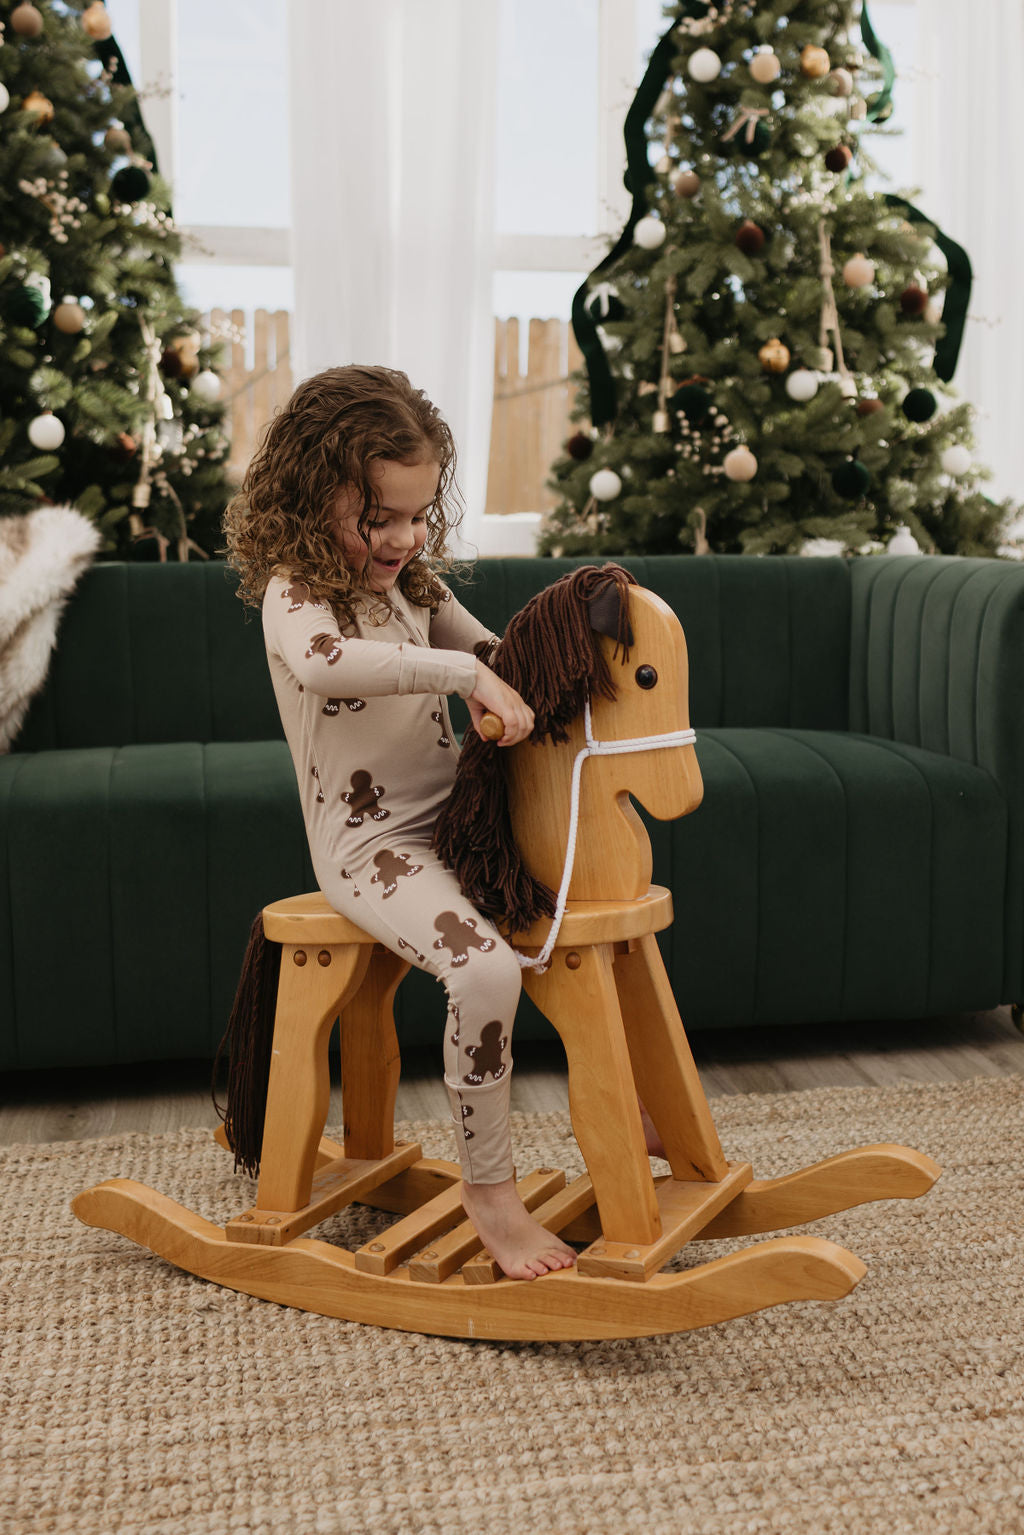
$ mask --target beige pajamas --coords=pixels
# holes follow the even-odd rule
[[[468,696],[475,686],[476,663],[472,647],[493,637],[448,592],[437,615],[409,603],[396,586],[387,596],[384,622],[375,622],[366,608],[343,631],[328,606],[311,601],[306,586],[275,576],[263,597],[263,625],[272,682],[297,777],[312,860],[320,888],[331,905],[398,954],[444,981],[449,998],[444,1045],[444,1067],[463,1174],[468,1182],[497,1183],[514,1175],[508,1121],[512,1027],[520,990],[519,961],[497,931],[462,895],[457,880],[430,849],[434,822],[452,787],[457,753],[445,700],[450,692]]]

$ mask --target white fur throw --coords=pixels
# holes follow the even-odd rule
[[[46,506],[24,515],[0,518],[0,753],[8,751],[25,718],[29,702],[45,681],[59,620],[69,594],[101,544],[101,536],[91,521],[72,507]]]

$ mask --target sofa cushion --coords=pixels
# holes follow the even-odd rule
[[[0,897],[0,1014],[0,1064],[9,1068],[211,1055],[224,1030],[251,919],[265,902],[314,887],[291,760],[283,740],[257,743],[180,743],[51,751],[0,758]]]
[[[683,1017],[699,1025],[927,1016],[937,1011],[997,1006],[1002,953],[1008,808],[998,786],[982,768],[914,747],[862,735],[816,731],[709,729],[698,733],[697,752],[705,782],[705,800],[696,812],[672,826],[670,839],[651,820],[656,878],[674,890],[675,919],[667,955]]]

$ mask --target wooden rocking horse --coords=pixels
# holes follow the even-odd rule
[[[828,1300],[846,1295],[866,1271],[858,1257],[823,1237],[788,1233],[668,1274],[663,1267],[693,1240],[777,1232],[868,1201],[924,1194],[940,1172],[928,1157],[898,1145],[867,1145],[777,1178],[756,1180],[748,1163],[725,1159],[653,935],[673,920],[670,891],[651,885],[650,843],[629,795],[662,820],[682,816],[700,804],[702,785],[688,722],[688,670],[683,629],[667,605],[614,566],[615,576],[619,623],[594,641],[604,683],[576,689],[573,719],[556,720],[545,738],[501,752],[515,837],[534,890],[560,890],[559,912],[515,933],[528,993],[557,1029],[567,1050],[571,1122],[588,1171],[572,1182],[549,1168],[527,1173],[517,1187],[536,1220],[582,1248],[576,1266],[527,1281],[504,1279],[462,1212],[458,1167],[393,1138],[394,1106],[400,1067],[391,1000],[408,965],[313,894],[277,901],[262,912],[265,936],[280,946],[280,969],[256,1205],[219,1227],[139,1182],[114,1179],[79,1193],[72,1206],[81,1221],[121,1233],[189,1272],[257,1297],[347,1320],[453,1337],[511,1340],[573,1340],[654,1335],[698,1328],[792,1300]],[[357,1202],[401,1217],[378,1236],[351,1251],[303,1234],[345,1206]],[[329,1101],[328,1036],[340,1014],[344,1143],[322,1138]],[[645,1144],[638,1094],[661,1135],[672,1174],[654,1179]]]

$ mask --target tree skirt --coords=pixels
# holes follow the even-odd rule
[[[217,1222],[245,1207],[253,1190],[205,1129],[10,1148],[1,1154],[4,1418],[0,1494],[5,1535],[220,1535],[229,1531],[313,1535],[508,1535],[547,1529],[591,1535],[724,1535],[784,1531],[788,1535],[1006,1534],[1024,1528],[1024,1078],[718,1098],[713,1107],[727,1157],[753,1161],[756,1177],[776,1175],[860,1143],[901,1141],[938,1159],[944,1176],[925,1198],[863,1206],[802,1229],[845,1244],[869,1265],[861,1285],[840,1302],[791,1304],[688,1334],[633,1341],[569,1344],[463,1342],[358,1326],[261,1302],[190,1277],[112,1233],[79,1225],[67,1204],[77,1190],[108,1177],[137,1177]],[[519,1165],[582,1168],[565,1115],[514,1114],[513,1133]],[[389,1217],[357,1211],[326,1221],[317,1236],[362,1240]],[[450,1155],[448,1125],[403,1123],[401,1137],[421,1141],[426,1155]],[[701,1262],[741,1244],[698,1242],[678,1261]]]

